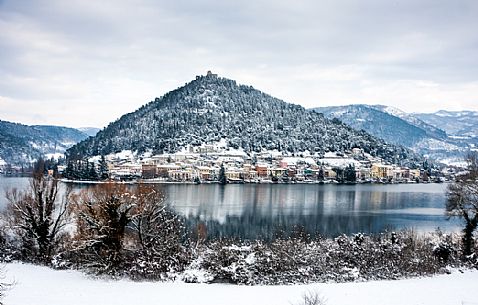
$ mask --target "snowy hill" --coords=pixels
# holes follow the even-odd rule
[[[68,150],[69,158],[80,158],[129,150],[141,153],[147,152],[157,154],[179,151],[188,145],[198,146],[205,143],[212,144],[224,141],[230,149],[241,149],[246,153],[276,150],[289,153],[298,153],[308,151],[322,156],[327,152],[345,152],[357,147],[372,155],[391,161],[403,160],[415,155],[402,147],[385,143],[363,131],[357,131],[336,120],[329,120],[321,114],[309,111],[300,106],[284,102],[249,86],[239,85],[233,80],[222,78],[209,72],[206,76],[197,76],[195,80],[145,105],[133,113],[126,114],[93,137],[85,140]]]
[[[455,158],[461,158],[466,151],[471,147],[469,142],[455,137],[449,137],[445,131],[439,128],[441,124],[433,125],[424,121],[415,115],[406,113],[396,108],[382,105],[350,105],[346,106],[339,106],[315,108],[314,110],[322,113],[330,119],[335,118],[356,129],[360,130],[362,129],[377,137],[384,139],[387,142],[405,146],[421,154],[427,155],[435,159],[443,161]]]
[[[87,138],[87,135],[75,129],[66,127],[37,125],[31,126],[15,123],[0,120],[0,159],[9,164],[24,164],[29,163],[41,156],[46,157],[53,155],[65,153],[66,149],[78,142]]]

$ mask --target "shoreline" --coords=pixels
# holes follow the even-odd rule
[[[434,181],[427,182],[405,181],[394,181],[390,182],[378,181],[368,181],[346,182],[339,182],[335,180],[321,181],[299,181],[287,182],[267,180],[249,181],[245,180],[225,183],[230,185],[239,184],[272,184],[287,185],[300,184],[323,185],[346,185],[369,184],[380,185],[403,184],[434,184],[449,183],[450,181],[441,182],[443,181],[436,182]],[[120,184],[185,184],[190,185],[213,184],[220,184],[220,181],[202,181],[199,183],[192,181],[169,181],[153,179],[120,180],[104,180],[100,181],[90,180],[74,180],[61,178],[60,181],[64,183],[85,184],[101,184],[113,182]]]

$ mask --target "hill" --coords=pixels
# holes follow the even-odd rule
[[[248,153],[276,150],[291,154],[308,151],[322,156],[327,152],[344,152],[356,147],[361,148],[366,152],[392,162],[416,156],[405,148],[391,144],[372,136],[364,131],[357,131],[337,120],[329,120],[321,114],[309,111],[300,106],[288,103],[257,90],[250,86],[239,85],[233,80],[222,78],[209,72],[206,76],[201,76],[179,88],[145,105],[136,111],[125,115],[97,133],[96,137],[91,137],[70,148],[67,153],[70,159],[74,159],[120,152],[126,150],[136,151],[140,154],[147,152],[155,154],[178,152],[189,145],[198,146],[205,143],[212,144],[225,141],[230,149],[241,149]]]

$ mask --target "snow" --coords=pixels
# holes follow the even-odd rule
[[[0,166],[5,166],[7,164],[1,157],[0,160]]]
[[[63,158],[66,156],[62,153],[48,153],[50,154],[45,154],[45,158],[48,159],[54,158],[52,159],[57,160],[61,158]]]
[[[319,158],[319,162],[323,164],[335,167],[340,167],[342,168],[348,166],[348,165],[352,165],[356,167],[360,167],[361,165],[362,164],[358,161],[354,159],[348,158],[326,158],[328,157],[320,159]]]
[[[434,150],[442,150],[451,151],[460,150],[460,147],[457,146],[446,142],[434,139],[428,138],[422,140],[415,144],[415,148],[422,149],[427,148],[425,149]]]
[[[313,158],[307,157],[309,158],[293,157],[286,157],[282,159],[282,163],[283,162],[289,165],[296,165],[300,162],[303,162],[307,164],[316,166],[317,165]]]
[[[396,305],[411,304],[430,305],[477,304],[474,294],[478,280],[478,271],[455,271],[448,275],[392,281],[378,281],[354,283],[328,283],[305,285],[271,286],[240,286],[224,284],[189,284],[181,282],[134,282],[127,280],[111,280],[91,278],[77,271],[60,271],[38,266],[16,263],[8,263],[5,268],[7,281],[15,281],[15,285],[8,291],[3,303],[11,305],[78,305],[91,304],[106,305],[110,304],[121,305],[139,304],[144,305],[154,304],[183,305],[187,304],[202,305],[227,304],[234,305],[283,305],[300,304],[305,293],[318,293],[325,301],[327,305],[351,304],[358,305]],[[346,271],[354,274],[353,269]]]
[[[447,158],[443,159],[440,159],[439,161],[449,166],[455,166],[461,168],[466,168],[468,167],[468,163],[461,158]]]
[[[408,114],[397,108],[390,106],[385,106],[382,110],[392,115],[402,118],[407,116]]]
[[[110,159],[123,160],[129,160],[131,161],[135,159],[135,154],[130,150],[123,150],[123,151],[113,154],[109,154],[107,157],[107,159],[112,160]]]

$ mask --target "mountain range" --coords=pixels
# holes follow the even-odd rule
[[[82,140],[86,139],[88,135],[76,129],[67,127],[40,125],[33,125],[31,126],[15,123],[0,120],[0,163],[17,164],[27,164],[35,160],[39,157],[48,157],[61,155],[70,147]]]
[[[417,155],[402,146],[388,143],[362,130],[356,130],[337,120],[327,119],[321,114],[307,110],[301,106],[288,103],[248,86],[238,84],[234,81],[208,72],[207,76],[197,76],[195,80],[154,100],[132,113],[127,114],[97,133],[96,137],[91,137],[82,141],[68,150],[67,154],[69,158],[76,159],[119,152],[125,150],[135,151],[140,154],[147,153],[157,154],[178,152],[188,146],[198,146],[205,143],[212,144],[226,141],[228,149],[240,149],[247,153],[277,150],[289,154],[299,154],[305,152],[322,156],[327,152],[336,152],[341,153],[349,151],[353,148],[361,148],[365,152],[391,162],[406,162],[411,160],[418,161]]]
[[[444,162],[461,159],[468,150],[475,148],[478,143],[477,131],[478,113],[469,111],[461,112],[455,112],[441,111],[429,114],[421,113],[406,113],[396,108],[382,105],[365,105],[356,104],[352,105],[314,108],[314,111],[322,113],[330,119],[335,118],[356,129],[362,129],[373,135],[383,139],[387,142],[405,146],[420,154],[425,155],[436,160]]]
[[[418,113],[412,114],[416,117],[429,124],[437,126],[441,126],[442,129],[445,130],[448,135],[455,137],[461,137],[478,138],[478,112],[474,111],[454,111],[456,112],[441,110],[434,113]]]

